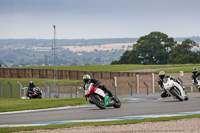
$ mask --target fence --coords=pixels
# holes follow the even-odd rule
[[[73,86],[69,84],[66,83],[66,85],[59,85],[57,82],[54,86],[54,84],[46,83],[42,82],[44,86],[39,88],[43,91],[42,98],[68,98],[83,97],[84,95],[84,91],[81,87],[81,85],[79,86]],[[29,88],[25,87],[22,87],[22,86],[20,82],[14,83],[7,82],[9,83],[0,83],[0,97],[1,99],[12,98],[24,98],[26,97],[27,89]]]
[[[20,89],[21,91],[21,88],[19,84],[17,83],[12,83],[12,85],[9,81],[8,83],[0,83],[0,90],[1,88],[0,93],[1,99],[6,98],[20,98],[21,94]]]
[[[101,82],[101,83],[107,86],[108,89],[116,95],[124,95],[131,96],[135,94],[147,94],[147,95],[151,94],[160,93],[161,91],[157,83],[158,79],[158,75],[153,73],[137,73],[134,77],[134,75],[126,77],[116,77],[104,79],[102,79],[96,78],[102,81]],[[54,84],[46,82],[42,82],[44,86],[40,87],[42,89],[43,93],[42,97],[45,98],[66,98],[83,97],[84,95],[83,89],[80,89],[81,86],[74,86],[66,83],[61,85],[62,84]],[[17,83],[12,83],[12,84],[8,82],[9,83],[0,83],[0,98],[21,98],[21,97],[26,95],[26,88],[23,87],[19,82]],[[170,76],[174,76],[181,79],[182,80],[187,92],[196,92],[198,91],[195,86],[194,89],[192,83],[189,79],[190,79],[191,74],[187,73],[185,73],[184,77],[181,77],[177,74],[171,73],[173,74],[169,74]]]

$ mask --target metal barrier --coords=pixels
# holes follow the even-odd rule
[[[148,94],[148,85],[144,82],[143,82],[146,87],[147,91],[147,96]]]
[[[117,86],[114,86],[116,85],[112,83],[113,86],[115,90],[114,94],[115,94],[116,97],[117,95]]]
[[[68,86],[70,87],[70,98],[72,98],[72,87],[68,82]]]
[[[50,83],[47,82],[46,84],[48,85],[49,93],[49,98],[51,98],[51,87]]]
[[[45,98],[47,98],[47,94],[49,99],[50,97],[50,93],[49,88],[42,80],[42,83],[45,87]]]
[[[22,91],[22,84],[20,82],[16,82],[19,84],[20,88],[20,98],[22,97],[22,93],[21,95]]]
[[[9,81],[8,83],[10,87],[10,98],[12,98],[12,85]]]
[[[55,86],[57,86],[57,97],[55,98],[59,98],[60,96],[60,87],[56,81]]]
[[[3,99],[3,84],[1,83],[0,82],[1,86],[1,99]]]
[[[131,87],[130,83],[127,84],[129,85],[131,92],[131,97],[132,95],[132,85]]]

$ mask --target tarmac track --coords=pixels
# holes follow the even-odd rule
[[[27,111],[21,112],[4,113],[0,113],[0,128],[2,125],[17,124],[39,123],[48,122],[62,121],[79,120],[85,120],[89,119],[106,118],[118,117],[131,116],[144,115],[157,114],[174,113],[185,112],[189,112],[200,111],[200,94],[198,93],[191,93],[193,94],[189,94],[189,99],[190,100],[181,102],[171,97],[163,99],[158,94],[154,95],[138,95],[132,96],[133,100],[131,101],[122,103],[122,104],[121,108],[117,109],[110,107],[103,110],[100,109],[95,106],[83,106],[70,108],[61,108],[46,110]]]

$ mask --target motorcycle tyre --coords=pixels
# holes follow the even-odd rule
[[[94,95],[92,99],[93,103],[98,107],[101,109],[105,109],[106,107],[104,103],[104,101],[103,99],[101,104],[99,100],[100,99],[102,98],[98,95]]]
[[[172,89],[171,91],[172,95],[174,95],[179,101],[183,101],[184,99],[179,95],[179,91],[178,93],[176,89]]]
[[[40,95],[37,97],[40,99],[42,99],[42,96]]]
[[[115,108],[120,108],[121,107],[121,103],[119,99],[115,96],[113,96],[113,101],[116,103],[112,106]]]
[[[187,93],[185,91],[186,96],[185,96],[184,100],[188,100],[189,98]]]

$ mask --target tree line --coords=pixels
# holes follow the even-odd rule
[[[140,37],[136,42],[136,44],[133,44],[133,49],[130,51],[125,51],[119,60],[112,61],[111,64],[184,64],[191,63],[195,64],[200,62],[200,51],[191,51],[194,45],[195,46],[199,47],[197,43],[188,38],[184,40],[181,44],[177,43],[172,37],[168,37],[168,35],[160,32],[151,32],[150,34]]]

